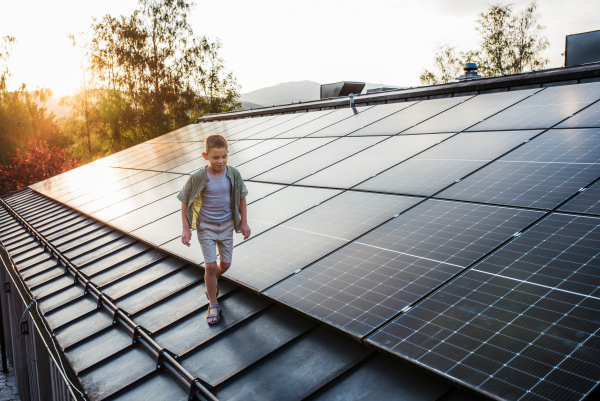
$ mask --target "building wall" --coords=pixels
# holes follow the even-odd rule
[[[75,401],[60,371],[47,348],[35,323],[31,318],[30,314],[26,312],[25,317],[28,322],[29,334],[25,335],[21,334],[21,317],[27,306],[21,296],[7,269],[11,269],[6,251],[0,246],[2,261],[0,265],[0,279],[2,284],[0,299],[2,310],[2,328],[4,332],[9,362],[14,365],[15,377],[20,398],[23,401]],[[5,292],[8,285],[10,292]]]

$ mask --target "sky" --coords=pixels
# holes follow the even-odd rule
[[[485,11],[491,1],[407,0],[325,0],[282,1],[270,0],[235,0],[219,1],[198,0],[190,18],[195,34],[222,40],[222,53],[226,67],[235,73],[243,93],[284,82],[307,80],[325,83],[349,80],[400,86],[417,86],[419,74],[423,68],[432,68],[435,45],[449,43],[464,51],[479,47],[474,24],[479,13]],[[137,6],[137,0],[105,0],[98,2],[84,2],[72,0],[34,1],[4,1],[0,18],[0,37],[11,35],[18,39],[8,66],[13,74],[8,87],[13,89],[25,82],[28,88],[50,87],[56,96],[72,93],[81,85],[82,77],[78,55],[66,35],[88,30],[93,18],[100,18],[106,14],[118,15],[131,13]],[[538,0],[542,24],[547,26],[545,33],[552,46],[543,54],[550,59],[550,67],[562,67],[565,35],[600,29],[600,0]],[[524,9],[531,1],[512,0],[516,10]]]

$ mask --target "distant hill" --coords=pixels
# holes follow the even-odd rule
[[[242,108],[248,110],[248,109],[261,108],[265,106],[259,104],[245,101],[240,101]]]
[[[243,94],[241,94],[241,102],[244,109],[260,107],[269,107],[274,105],[278,105],[316,100],[320,99],[320,84],[313,81],[306,80],[300,81],[282,83],[272,86],[263,88]],[[370,89],[384,87],[401,87],[397,85],[377,84],[366,83],[363,93]]]
[[[320,84],[316,82],[307,80],[301,81],[283,83],[249,92],[241,95],[241,101],[267,106],[286,104],[294,102],[314,100],[319,99],[320,95]]]

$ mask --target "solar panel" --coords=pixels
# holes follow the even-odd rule
[[[155,154],[159,155],[163,154],[165,150],[172,149],[176,149],[175,146],[181,146],[180,144],[174,143],[165,143],[163,144],[158,144],[147,147],[137,152],[130,154],[125,154],[121,157],[112,160],[104,167],[120,167],[126,164],[137,160],[147,156]]]
[[[248,222],[252,231],[252,242],[258,234],[314,206],[339,193],[339,191],[315,188],[287,187],[281,190],[275,191],[262,199],[252,202],[248,207]],[[196,232],[194,229],[190,247],[184,246],[178,237],[160,247],[195,263],[203,262],[202,253],[196,236]],[[234,241],[235,246],[243,241],[241,234],[234,234]],[[254,187],[257,183],[248,182],[249,195],[254,191]],[[263,184],[261,185],[276,186],[272,184]],[[181,222],[176,225],[181,228]]]
[[[542,215],[542,213],[515,209],[443,201],[429,200],[416,207],[267,291],[270,296],[330,323],[355,336],[362,337],[455,275]]]
[[[228,122],[226,121],[221,128],[216,129],[210,134],[218,134],[223,136],[227,138],[237,133],[242,132],[260,124],[262,124],[278,116],[265,116],[263,117],[248,118],[246,123],[242,124],[235,123],[227,124]]]
[[[383,137],[358,137],[352,138],[346,137],[334,141],[313,151],[303,155],[291,161],[257,176],[253,178],[258,181],[262,181],[284,183],[290,184],[312,174],[371,146],[385,138]]]
[[[352,136],[373,135],[394,135],[414,126],[429,118],[471,98],[472,97],[455,97],[451,98],[428,100],[422,101],[415,104],[415,102],[407,102],[410,107],[407,108],[386,118],[359,130],[351,134]]]
[[[286,144],[290,141],[273,141],[265,142],[248,140],[246,141],[238,141],[230,144],[229,149],[230,155],[227,162],[231,165],[230,161],[238,159],[245,160],[256,157],[273,149]],[[208,162],[203,158],[202,153],[205,150],[201,148],[196,155],[196,157],[185,163],[180,164],[172,168],[167,172],[176,173],[189,174],[207,165]],[[252,148],[243,153],[239,153],[248,148]]]
[[[556,128],[577,128],[596,127],[600,127],[600,102],[596,102],[590,106],[561,123]]]
[[[600,83],[590,83],[586,84],[570,85],[546,88],[527,99],[469,129],[474,131],[524,129],[549,128],[582,109],[600,98]]]
[[[553,399],[581,400],[600,382],[600,335],[600,309],[599,276],[600,222],[598,218],[553,214],[523,234],[369,338],[368,342],[434,370],[454,380],[477,388],[499,398],[513,400]]]
[[[162,156],[157,157],[146,160],[143,162],[136,162],[130,166],[123,166],[123,168],[131,168],[147,170],[152,170],[156,166],[163,163],[188,154],[193,154],[198,155],[200,149],[204,149],[204,144],[196,142],[184,145],[177,149]]]
[[[98,180],[85,182],[85,185],[64,195],[55,197],[56,200],[65,204],[70,201],[80,198],[102,188],[113,188],[122,180],[136,176],[135,179],[143,179],[142,176],[147,178],[158,173],[149,173],[137,170],[121,170],[119,174],[105,176]]]
[[[539,130],[533,131],[515,131],[485,132],[479,133],[463,132],[420,154],[370,179],[356,187],[356,189],[391,193],[408,194],[430,196],[479,168],[541,132]]]
[[[582,213],[596,214],[600,215],[600,182],[597,182],[576,197],[560,208],[560,210]]]
[[[299,114],[284,114],[271,119],[268,121],[227,137],[228,140],[239,140],[248,138],[253,136],[270,128],[276,127],[283,123],[288,122],[297,118],[301,115]]]
[[[292,129],[288,131],[280,137],[287,137],[292,138],[303,137],[339,122],[354,115],[358,111],[359,112],[367,109],[370,107],[360,107],[356,111],[350,108],[339,109],[327,114],[324,116]]]
[[[92,213],[92,216],[106,222],[133,211],[167,196],[168,196],[180,191],[188,178],[187,176],[180,176],[148,190],[140,193],[107,207],[103,208]]]
[[[439,197],[510,205],[552,209],[600,176],[600,129],[580,129],[578,130],[550,130],[463,180],[439,194]]]
[[[252,139],[269,139],[273,137],[284,138],[296,138],[306,136],[314,131],[304,131],[301,129],[294,129],[334,112],[333,110],[325,110],[323,111],[317,111],[313,112],[299,113],[297,118],[288,121],[271,128],[265,130],[253,136]],[[287,133],[291,130],[294,130],[294,133]]]
[[[108,168],[94,168],[91,170],[86,170],[85,174],[79,177],[75,177],[70,181],[58,183],[54,186],[48,188],[48,190],[40,190],[40,192],[49,197],[55,199],[64,197],[68,197],[72,193],[77,193],[85,189],[90,185],[90,181],[96,180],[100,185],[105,184],[113,180],[117,180],[119,179],[113,176],[119,175],[114,173],[119,173],[120,170]]]
[[[282,185],[255,182],[247,181],[245,184],[248,191],[248,195],[246,196],[246,200],[247,204],[249,204],[265,197],[270,194],[286,187]]]
[[[251,241],[236,248],[236,265],[245,267],[228,271],[227,276],[258,289],[262,290],[349,242],[366,231],[391,218],[396,214],[417,203],[418,199],[394,196],[353,192],[346,192],[262,234]]]
[[[405,102],[403,103],[398,103],[378,105],[377,107],[371,107],[363,111],[359,107],[358,112],[346,119],[317,132],[310,136],[317,136],[321,137],[328,136],[344,136],[350,133],[361,129],[377,121],[385,118],[414,104],[410,102]]]
[[[49,196],[54,192],[61,190],[67,187],[71,184],[79,184],[85,176],[95,176],[97,172],[104,171],[109,171],[102,167],[98,167],[90,165],[86,165],[79,168],[70,171],[76,171],[76,173],[63,177],[59,177],[55,180],[49,179],[47,183],[45,183],[44,187],[38,188],[37,191],[46,195]]]
[[[542,89],[525,90],[479,95],[472,98],[468,101],[450,109],[404,132],[406,134],[436,133],[439,132],[459,132],[464,130],[477,123],[541,90]]]
[[[243,177],[249,179],[276,167],[293,159],[311,151],[332,141],[335,138],[304,138],[295,140],[287,145],[279,148],[267,154],[242,164],[234,164],[239,163],[240,158],[236,157],[228,161],[228,165],[234,165],[239,171]],[[279,140],[274,139],[266,142],[279,141],[287,141],[284,139]]]
[[[160,185],[182,176],[175,174],[164,173],[154,174],[147,172],[150,177],[140,181],[128,179],[118,183],[118,187],[115,187],[114,191],[109,193],[105,192],[99,194],[104,196],[99,197],[78,207],[79,210],[85,213],[90,214],[101,209],[108,207],[121,201]]]
[[[299,185],[340,188],[349,188],[365,180],[374,176],[392,166],[442,141],[450,136],[449,134],[432,134],[434,135],[404,136],[390,138],[360,152],[314,174],[298,182]]]
[[[181,208],[181,202],[174,196],[164,198],[133,211],[132,212],[117,218],[111,221],[111,225],[127,232],[130,232],[151,223],[168,215],[178,212]],[[181,217],[181,213],[178,213],[179,219],[177,226],[181,226]]]

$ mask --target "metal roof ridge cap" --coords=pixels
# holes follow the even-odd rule
[[[403,99],[414,97],[467,92],[475,90],[503,88],[509,86],[518,86],[574,79],[593,77],[600,77],[600,62],[581,66],[567,67],[562,67],[546,70],[525,72],[514,74],[490,77],[477,80],[460,82],[452,82],[444,84],[403,89],[375,94],[357,96],[354,101],[358,104],[373,101]],[[245,117],[289,111],[303,110],[320,107],[326,107],[344,105],[348,103],[347,97],[318,100],[301,103],[294,103],[286,105],[268,107],[251,110],[245,110],[215,114],[199,117],[198,122],[230,119],[240,117]]]

